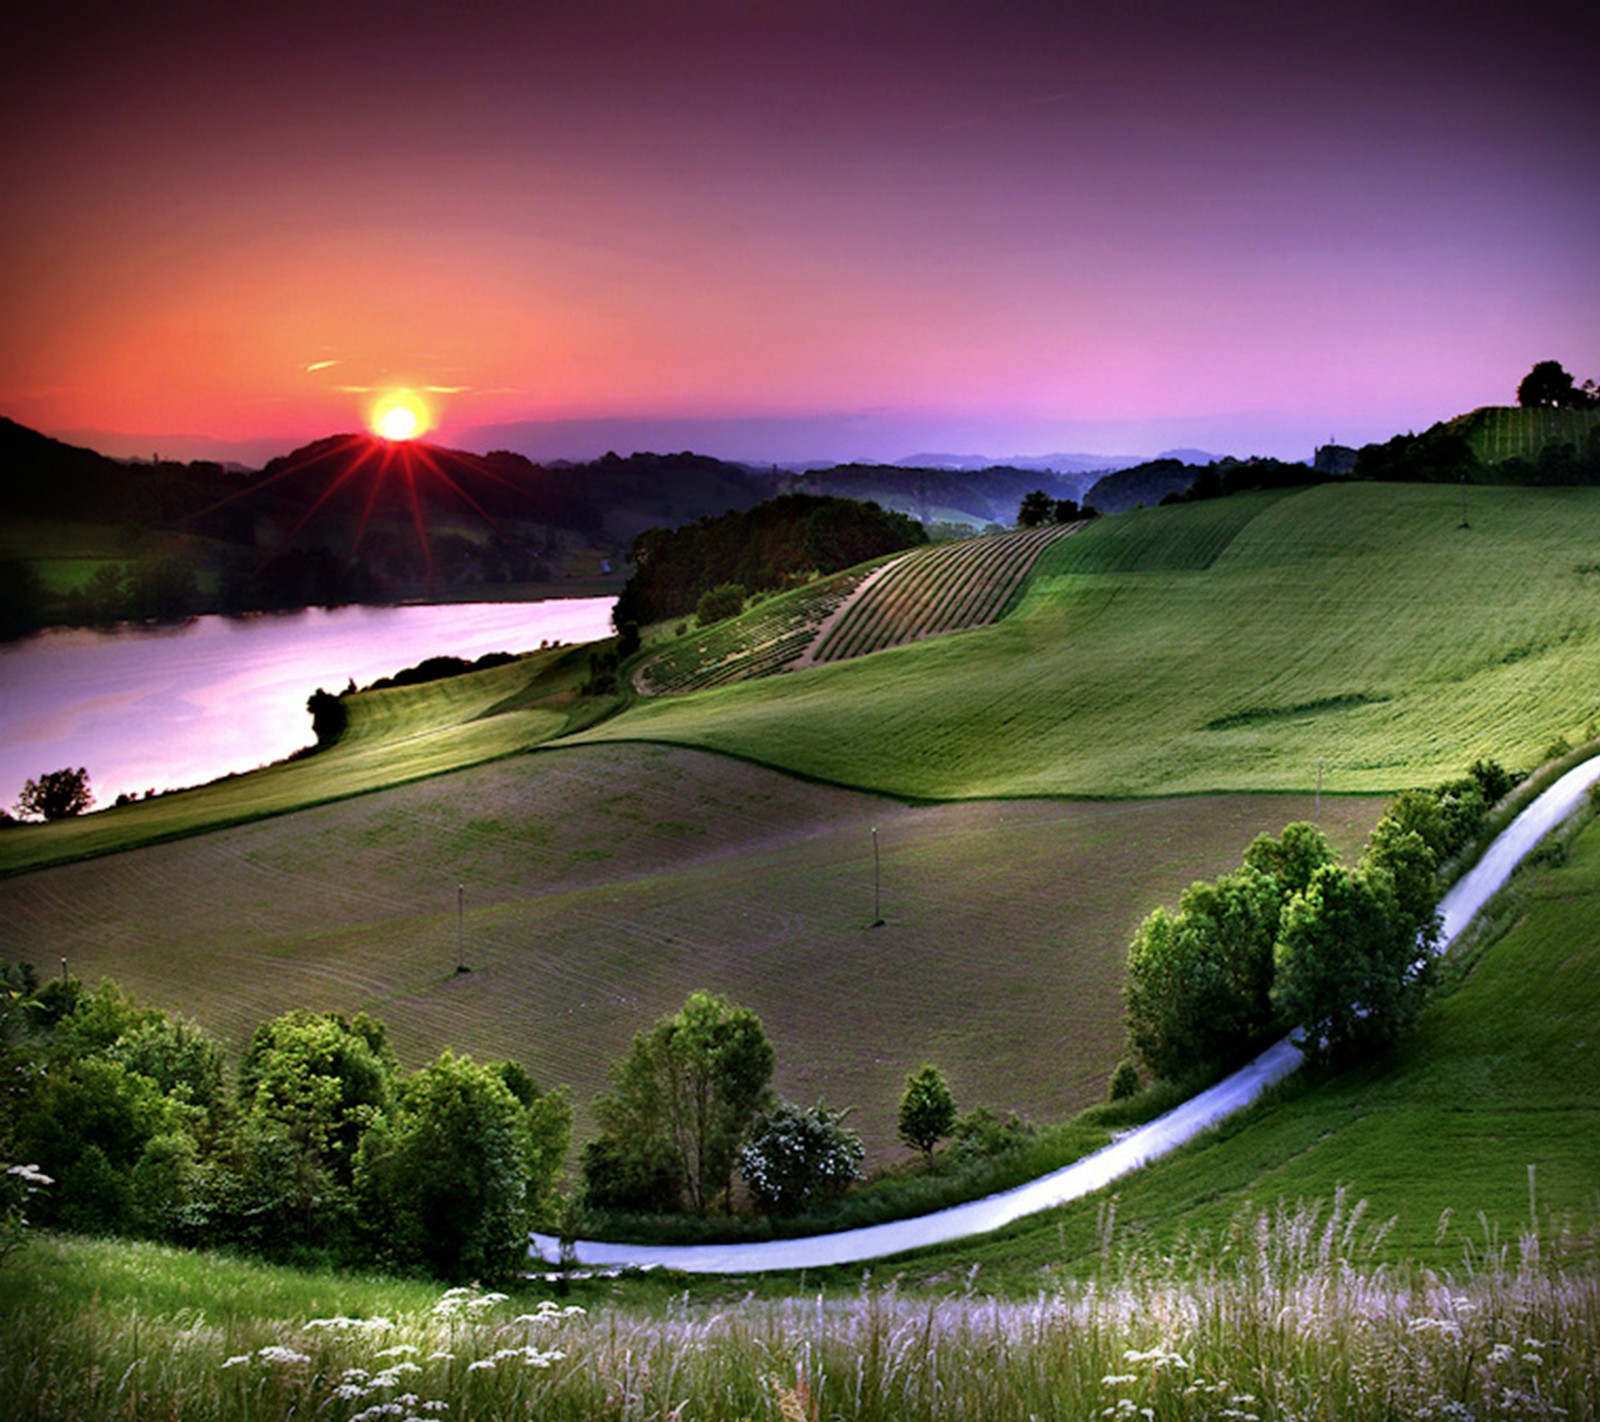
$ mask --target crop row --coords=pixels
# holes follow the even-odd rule
[[[1547,443],[1565,441],[1581,446],[1596,420],[1589,412],[1558,409],[1527,408],[1483,410],[1475,435],[1468,435],[1484,462],[1497,463],[1513,458],[1536,460]]]
[[[1042,550],[1076,526],[1068,525],[1016,531],[938,545],[903,556],[866,587],[812,649],[810,659],[821,663],[848,659],[932,635],[984,625],[1001,617]]]
[[[825,620],[862,582],[870,570],[853,569],[771,600],[752,614],[706,629],[694,629],[644,665],[635,680],[639,690],[648,695],[682,693],[772,674],[795,660],[813,640]]]

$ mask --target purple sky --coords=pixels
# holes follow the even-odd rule
[[[1563,22],[1505,5],[1120,5],[763,0],[735,4],[597,0],[423,6],[53,6],[17,31],[0,135],[6,219],[0,227],[0,414],[116,452],[207,453],[226,441],[267,453],[362,423],[376,396],[397,385],[421,392],[442,443],[506,443],[513,424],[518,448],[583,457],[652,433],[692,431],[704,451],[751,459],[888,457],[922,451],[1150,453],[1174,445],[1302,457],[1331,436],[1357,444],[1512,396],[1533,361],[1553,357],[1581,378],[1600,374],[1600,21]]]

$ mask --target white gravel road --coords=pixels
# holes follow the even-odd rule
[[[1210,1089],[1089,1156],[1020,1187],[925,1216],[819,1236],[753,1243],[686,1246],[651,1246],[578,1241],[575,1260],[585,1267],[663,1267],[693,1273],[737,1273],[788,1270],[860,1262],[989,1232],[1018,1219],[1089,1194],[1179,1146],[1257,1098],[1269,1086],[1295,1071],[1304,1062],[1300,1049],[1286,1038]],[[1569,771],[1545,791],[1496,839],[1479,863],[1450,889],[1439,905],[1444,921],[1440,951],[1444,951],[1499,888],[1528,851],[1574,811],[1590,785],[1600,780],[1599,756]],[[557,1259],[558,1241],[550,1235],[533,1234],[530,1254],[552,1263]]]

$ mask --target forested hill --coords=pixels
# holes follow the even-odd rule
[[[214,511],[214,506],[240,488],[239,478],[216,463],[166,461],[132,466],[89,450],[58,441],[0,416],[0,518],[61,518],[164,530],[183,525],[211,537],[241,536],[246,525],[238,518]]]
[[[619,629],[692,613],[702,594],[724,584],[738,584],[748,593],[774,588],[793,578],[836,571],[883,555],[926,543],[928,534],[916,520],[865,501],[805,494],[785,494],[743,512],[731,511],[718,518],[706,518],[677,529],[657,528],[641,534],[632,547],[634,571],[619,598],[613,619]]]

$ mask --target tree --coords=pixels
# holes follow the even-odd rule
[[[1416,831],[1407,829],[1386,814],[1373,829],[1364,850],[1360,867],[1370,875],[1384,875],[1393,893],[1396,908],[1416,942],[1419,952],[1431,953],[1437,943],[1441,922],[1437,911],[1438,895],[1435,889],[1436,855]]]
[[[1054,500],[1052,516],[1054,522],[1058,524],[1067,524],[1078,520],[1080,516],[1080,507],[1076,500],[1069,498]]]
[[[362,1013],[350,1020],[338,1015],[296,1010],[262,1024],[256,1029],[241,1065],[238,1089],[240,1104],[260,1124],[279,1127],[304,1155],[308,1164],[326,1171],[335,1184],[349,1185],[361,1134],[386,1112],[392,1098],[395,1064],[383,1027]]]
[[[37,780],[31,779],[26,781],[17,803],[18,814],[50,821],[76,816],[89,808],[94,800],[86,768],[66,768],[41,775]]]
[[[1024,495],[1019,506],[1017,521],[1018,525],[1025,528],[1032,528],[1041,526],[1052,521],[1055,510],[1055,501],[1043,490],[1035,490]]]
[[[1276,957],[1275,1001],[1284,1020],[1304,1028],[1303,1048],[1312,1059],[1342,1059],[1392,1039],[1411,1017],[1425,983],[1427,959],[1419,953],[1413,922],[1398,904],[1388,875],[1327,864],[1317,870],[1305,892],[1292,898],[1285,908]]]
[[[1546,360],[1536,363],[1520,383],[1517,390],[1518,405],[1525,407],[1547,406],[1552,407],[1569,407],[1576,404],[1573,378],[1558,361]]]
[[[12,560],[0,560],[0,638],[10,638],[34,630],[45,621],[44,605],[46,598],[43,582],[33,564]]]
[[[392,1117],[379,1121],[361,1139],[356,1189],[376,1236],[402,1265],[422,1265],[443,1279],[502,1278],[513,1273],[526,1256],[531,1154],[527,1108],[517,1099],[499,1070],[445,1050],[434,1063],[413,1074],[401,1085]]]
[[[926,1163],[931,1164],[933,1150],[938,1141],[952,1133],[957,1117],[956,1103],[947,1083],[936,1066],[927,1063],[908,1077],[898,1112],[898,1136],[905,1144],[922,1152]]]
[[[309,696],[306,707],[311,717],[317,747],[322,748],[334,744],[346,729],[347,721],[347,708],[340,697],[319,687]]]
[[[740,1151],[740,1173],[754,1202],[765,1211],[782,1216],[793,1216],[843,1192],[859,1178],[864,1149],[858,1134],[842,1125],[849,1111],[832,1111],[820,1103],[808,1109],[785,1101],[763,1114],[754,1125],[748,1142]]]
[[[767,1105],[775,1055],[758,1015],[719,996],[699,991],[690,994],[682,1009],[635,1037],[628,1055],[610,1067],[611,1089],[595,1100],[594,1109],[604,1143],[597,1157],[614,1167],[626,1160],[649,1168],[636,1172],[645,1181],[662,1162],[670,1165],[679,1198],[693,1212],[703,1214],[729,1194],[737,1152],[759,1111]],[[587,1183],[590,1153],[584,1155]]]
[[[735,583],[724,583],[708,590],[699,597],[696,614],[697,624],[704,627],[737,615],[743,611],[748,591],[743,585]]]
[[[1158,907],[1141,925],[1130,946],[1124,995],[1130,1047],[1153,1074],[1171,1080],[1193,1072],[1208,1072],[1240,1060],[1273,1025],[1271,994],[1282,893],[1274,877],[1248,864],[1213,883],[1195,882],[1183,893],[1176,915]]]
[[[1305,890],[1317,868],[1335,863],[1336,857],[1325,836],[1319,828],[1306,822],[1295,822],[1285,826],[1277,840],[1263,833],[1250,844],[1244,857],[1245,865],[1269,875],[1276,880],[1284,898]]]

